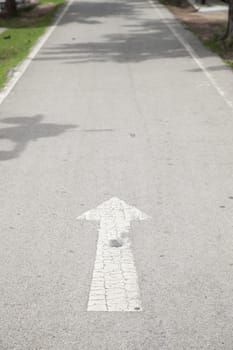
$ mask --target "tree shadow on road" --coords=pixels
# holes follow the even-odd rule
[[[85,1],[75,2],[70,6],[69,10],[63,18],[59,25],[68,25],[72,24],[71,36],[70,40],[57,44],[44,47],[35,59],[41,61],[59,61],[63,64],[78,64],[96,62],[137,63],[149,60],[169,58],[168,59],[187,57],[188,55],[187,51],[179,41],[174,39],[174,35],[161,19],[156,18],[156,14],[153,9],[149,7],[148,3],[140,0],[119,1],[115,2],[111,1]],[[176,26],[177,22],[170,18],[165,21],[172,26]],[[75,22],[77,25],[77,35],[76,32]]]
[[[67,13],[63,18],[60,23],[60,25],[68,24],[72,23],[89,24],[102,24],[101,20],[103,20],[109,17],[124,16],[126,17],[131,16],[135,13],[135,7],[133,3],[119,2],[113,2],[101,1],[97,2],[79,1],[73,3],[70,7],[69,11]]]
[[[13,145],[13,148],[9,150],[0,150],[0,161],[5,161],[13,159],[19,157],[26,148],[29,143],[36,140],[41,138],[54,137],[58,136],[72,128],[76,128],[77,126],[69,124],[65,124],[45,123],[42,122],[43,116],[41,115],[36,115],[32,117],[19,117],[7,118],[0,120],[1,123],[8,124],[8,127],[0,128],[0,147],[3,140],[4,143],[9,142]]]
[[[63,64],[79,64],[91,62],[110,62],[123,63],[130,62],[134,63],[157,59],[169,59],[187,57],[188,55],[187,50],[176,40],[174,40],[174,36],[166,26],[157,19],[144,21],[138,20],[137,24],[134,22],[128,25],[124,25],[123,32],[118,32],[100,36],[91,42],[85,42],[76,41],[64,43],[54,46],[47,47],[42,50],[40,55],[35,59],[41,61],[60,60]]]
[[[56,45],[47,46],[43,47],[38,56],[33,60],[46,61],[57,60],[65,64],[77,64],[93,62],[115,62],[119,63],[132,62],[142,62],[147,60],[169,58],[180,58],[188,56],[187,52],[184,48],[181,43],[174,39],[174,35],[161,19],[156,19],[156,14],[153,9],[149,7],[148,3],[140,0],[118,1],[74,1],[58,25],[60,26],[71,25],[70,36],[66,38],[66,42]],[[115,29],[115,32],[104,35],[100,26],[107,23],[108,30]],[[85,40],[90,32],[93,31],[95,39],[89,42]],[[177,26],[177,21],[170,18],[165,21],[172,26]],[[204,55],[209,55],[206,49]],[[83,42],[79,41],[83,36]],[[158,3],[156,7],[161,7]]]

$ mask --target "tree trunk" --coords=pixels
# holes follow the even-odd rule
[[[13,17],[11,16],[15,16],[17,15],[17,11],[16,2],[15,0],[6,0],[6,7],[7,15]]]
[[[225,33],[223,37],[223,41],[224,40],[228,38],[232,35],[233,31],[233,0],[229,0],[228,18],[227,28]]]

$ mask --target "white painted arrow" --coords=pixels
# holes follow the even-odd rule
[[[123,201],[115,197],[100,205],[96,208],[86,212],[77,218],[78,220],[99,221],[100,223],[97,250],[92,282],[89,296],[88,307],[88,311],[140,311],[142,310],[137,279],[137,275],[128,234],[131,220],[147,220],[149,217],[136,208],[128,205]]]

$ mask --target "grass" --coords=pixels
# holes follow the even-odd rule
[[[45,15],[36,17],[28,16],[32,8],[25,11],[20,11],[18,16],[14,18],[8,19],[0,19],[0,27],[8,28],[4,32],[0,34],[0,87],[2,87],[6,81],[9,73],[20,61],[24,59],[33,45],[45,30],[47,26],[51,23],[55,12],[60,5],[65,1],[63,0],[49,0],[49,2],[55,5],[49,9]],[[39,3],[44,3],[48,2],[48,0],[42,0]]]
[[[214,35],[211,35],[213,36],[207,39],[204,39],[200,38],[206,47],[207,47],[214,52],[215,52],[221,55],[222,54],[224,54],[226,47],[226,46],[222,40],[220,40],[218,36]]]
[[[233,60],[225,60],[226,64],[228,64],[233,70]]]
[[[226,64],[233,68],[233,60],[232,56],[233,46],[232,40],[226,41],[221,40],[219,35],[213,35],[209,38],[204,40],[202,39],[203,44],[211,50],[216,53],[221,57],[223,58]],[[229,57],[230,55],[230,59]]]

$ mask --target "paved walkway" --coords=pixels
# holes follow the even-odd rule
[[[76,0],[71,3],[60,23],[35,57],[27,70],[0,107],[0,348],[6,350],[225,350],[233,348],[232,318],[233,262],[233,200],[233,121],[232,96],[233,76],[221,60],[205,49],[193,35],[182,27],[163,6],[142,0]]]

